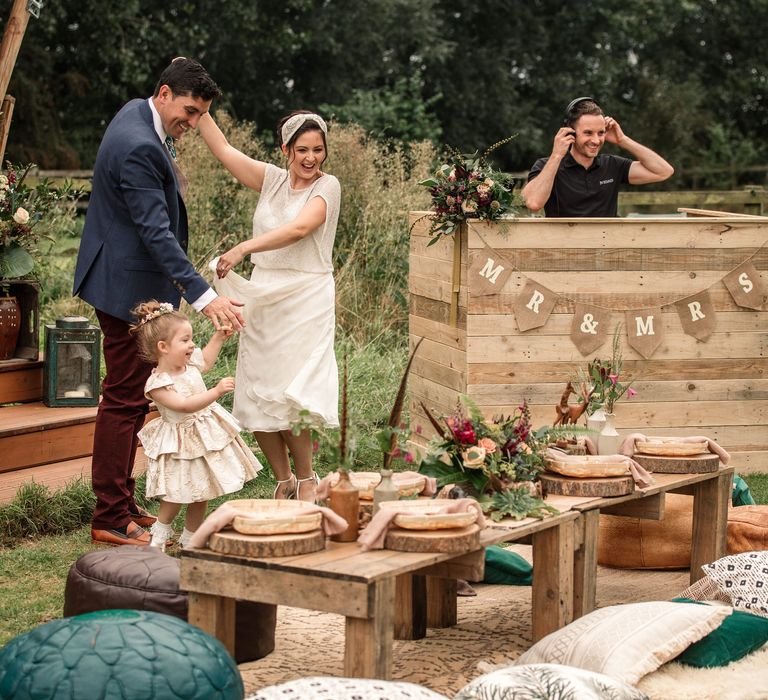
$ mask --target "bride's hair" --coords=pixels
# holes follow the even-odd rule
[[[324,131],[318,123],[313,119],[307,119],[293,134],[289,139],[287,143],[283,144],[282,128],[285,123],[294,116],[304,114],[316,114],[308,110],[298,110],[290,113],[281,118],[277,125],[277,143],[279,147],[285,146],[290,151],[299,136],[310,131],[318,131],[322,138],[325,151],[325,158],[323,162],[329,157],[326,135]]]

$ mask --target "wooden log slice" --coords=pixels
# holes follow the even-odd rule
[[[480,528],[476,523],[467,527],[450,530],[434,530],[430,531],[408,530],[392,527],[388,531],[385,542],[385,549],[410,552],[431,552],[448,553],[467,552],[479,549],[480,545]]]
[[[322,528],[306,533],[274,535],[248,535],[228,530],[211,535],[208,545],[211,550],[218,552],[237,556],[254,557],[271,557],[292,556],[314,552],[325,548],[326,539]]]
[[[582,478],[568,477],[546,473],[540,475],[540,479],[544,493],[549,494],[584,497],[615,497],[629,494],[633,492],[635,487],[634,481],[630,475],[616,477]]]
[[[663,456],[636,454],[632,458],[651,473],[710,473],[718,470],[720,462],[718,455],[709,453],[684,457]]]

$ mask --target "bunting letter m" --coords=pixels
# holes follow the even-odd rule
[[[636,325],[636,336],[651,335],[655,335],[653,326],[654,316],[650,315],[646,317],[638,316],[635,317]]]
[[[489,257],[479,273],[482,276],[488,279],[492,284],[496,284],[498,278],[505,268],[501,264],[494,266],[495,261]]]

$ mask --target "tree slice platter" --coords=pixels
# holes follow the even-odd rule
[[[428,531],[408,530],[392,527],[388,530],[385,542],[385,548],[391,550],[422,553],[426,552],[447,553],[469,552],[480,548],[480,528],[476,523],[466,527],[449,530],[438,530]]]
[[[252,557],[271,557],[292,556],[314,552],[324,549],[326,544],[325,534],[321,528],[310,532],[291,534],[269,535],[248,535],[229,530],[215,533],[209,537],[208,547],[213,551],[237,556]]]
[[[717,471],[720,463],[719,456],[711,453],[683,457],[636,454],[632,458],[651,473],[709,473]]]
[[[629,475],[614,477],[584,478],[576,478],[544,473],[539,476],[544,492],[548,494],[583,497],[616,497],[633,493],[635,486],[633,478]]]

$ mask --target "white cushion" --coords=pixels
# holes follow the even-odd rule
[[[731,614],[731,607],[717,607],[660,601],[612,606],[596,610],[542,639],[516,660],[516,664],[549,663],[563,664],[602,673],[629,684],[635,684],[645,675],[653,671],[719,626],[723,619]]]
[[[729,597],[734,608],[748,611],[759,616],[768,617],[768,550],[742,553],[724,557],[710,564],[705,564],[702,568],[708,578],[715,582],[722,592]]]
[[[412,683],[350,678],[324,677],[317,676],[299,679],[263,688],[245,700],[448,700],[445,696]]]
[[[647,700],[647,696],[635,688],[602,674],[556,664],[532,664],[520,666],[512,666],[497,670],[479,677],[468,684],[457,693],[453,700],[522,700],[526,698],[556,698],[560,700]]]

